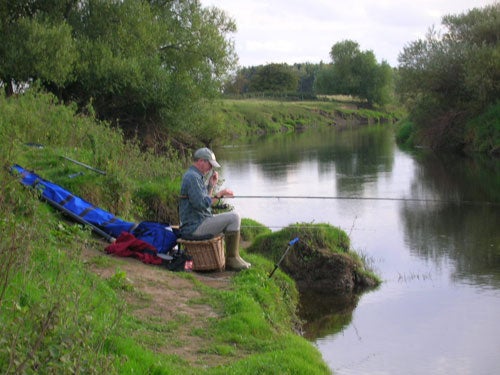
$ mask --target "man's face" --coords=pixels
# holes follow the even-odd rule
[[[201,170],[203,174],[206,174],[213,168],[210,162],[207,160],[202,159],[201,165],[202,169]]]

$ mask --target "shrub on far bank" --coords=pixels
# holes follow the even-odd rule
[[[483,152],[494,155],[500,155],[500,101],[495,104],[490,106],[485,113],[470,121],[468,123],[466,127],[466,139],[468,144],[470,144],[470,148],[474,151]]]
[[[414,124],[410,121],[404,120],[397,126],[396,131],[396,140],[399,145],[406,147],[410,147],[414,146],[414,135],[415,129]]]

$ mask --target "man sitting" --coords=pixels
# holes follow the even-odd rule
[[[225,196],[234,197],[233,191],[229,189],[220,190],[214,197],[213,192],[218,180],[218,172],[213,169],[220,167],[213,152],[207,148],[200,148],[194,154],[194,160],[192,164],[183,176],[180,195],[181,196],[179,209],[180,221],[180,233],[182,238],[187,239],[204,238],[224,233],[226,246],[226,268],[236,270],[248,269],[252,265],[244,260],[239,256],[240,230],[241,219],[238,213],[232,211],[214,215],[212,211],[212,205],[217,201]],[[208,179],[208,185],[205,184],[205,179],[212,170],[212,175]]]

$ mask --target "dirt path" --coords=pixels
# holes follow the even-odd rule
[[[169,271],[163,267],[145,264],[134,258],[121,258],[106,254],[103,249],[108,245],[103,241],[101,249],[88,248],[84,251],[83,256],[91,271],[105,279],[111,279],[118,271],[125,272],[127,285],[132,285],[131,291],[122,293],[133,315],[141,319],[145,317],[152,322],[164,321],[166,326],[171,326],[173,331],[165,336],[164,345],[155,347],[150,349],[160,353],[176,354],[190,363],[209,366],[220,364],[229,359],[202,350],[207,346],[207,341],[191,333],[199,329],[204,329],[209,323],[209,319],[217,318],[220,314],[209,305],[203,302],[204,295],[197,290],[193,281],[179,273]],[[231,278],[235,273],[226,271],[209,273],[191,273],[195,278],[209,287],[220,289],[231,289]],[[105,261],[95,261],[100,257],[106,257]]]

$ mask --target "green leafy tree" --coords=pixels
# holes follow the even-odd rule
[[[315,85],[316,92],[320,94],[341,95],[351,95],[367,101],[369,106],[376,104],[383,106],[389,102],[390,98],[392,75],[392,70],[389,65],[385,62],[378,64],[372,51],[360,51],[358,43],[350,40],[345,40],[334,45],[331,50],[330,55],[333,63],[324,65],[318,74]]]
[[[256,71],[250,82],[250,91],[257,92],[287,92],[291,91],[296,92],[298,85],[298,76],[288,64],[269,64],[257,67]]]
[[[500,98],[500,3],[480,9],[476,8],[462,15],[450,15],[443,17],[442,22],[444,29],[442,33],[438,33],[434,28],[429,29],[425,39],[412,42],[405,47],[399,58],[397,92],[410,110],[410,119],[415,125],[415,140],[433,148],[465,148],[469,142],[465,130],[468,121],[486,110]]]
[[[314,83],[319,70],[319,64],[305,63],[299,63],[292,66],[297,72],[299,78],[298,87],[298,93],[307,95],[312,96],[314,95]]]
[[[39,80],[57,89],[74,80],[74,67],[79,57],[76,46],[71,33],[71,27],[65,22],[63,12],[67,8],[62,6],[63,2],[49,2],[19,0],[15,1],[2,1],[0,8],[0,79],[3,84],[7,95],[12,95],[15,86],[35,80]]]
[[[315,80],[313,84],[313,90],[315,94],[324,94],[326,95],[335,91],[335,87],[334,84],[335,80],[334,75],[333,64],[319,63],[319,68]]]
[[[295,91],[299,95],[313,96],[314,92],[313,88],[316,75],[319,69],[318,64],[306,63],[302,63],[291,66],[284,64],[274,64],[266,66],[255,66],[239,68],[226,82],[224,91],[226,94],[241,95],[251,92],[261,92],[265,91],[280,92],[288,92]],[[272,76],[273,83],[269,84],[265,81],[267,77]],[[270,88],[271,84],[274,87]]]
[[[363,63],[363,55],[359,48],[359,44],[350,40],[345,40],[345,41],[337,43],[331,48],[330,55],[333,65],[332,64],[335,91],[336,90],[335,94],[357,95],[360,90],[359,87],[361,79],[369,77],[361,77],[359,73],[364,70],[368,70],[370,68],[366,66],[359,66],[358,64]],[[373,56],[373,53],[369,53]]]
[[[224,93],[231,95],[241,95],[247,93],[249,90],[249,85],[251,73],[249,68],[241,68],[231,76],[227,80],[224,87]]]
[[[0,4],[1,27],[0,44],[0,78],[8,93],[12,93],[16,83],[28,83],[37,79],[49,90],[65,101],[76,101],[83,109],[91,102],[98,117],[118,123],[127,129],[147,132],[150,127],[161,125],[165,131],[195,131],[196,126],[203,123],[202,108],[210,100],[220,94],[227,72],[236,62],[233,42],[228,38],[236,29],[234,22],[217,8],[203,8],[199,0],[148,0],[68,0],[64,1],[28,0],[14,0]]]

